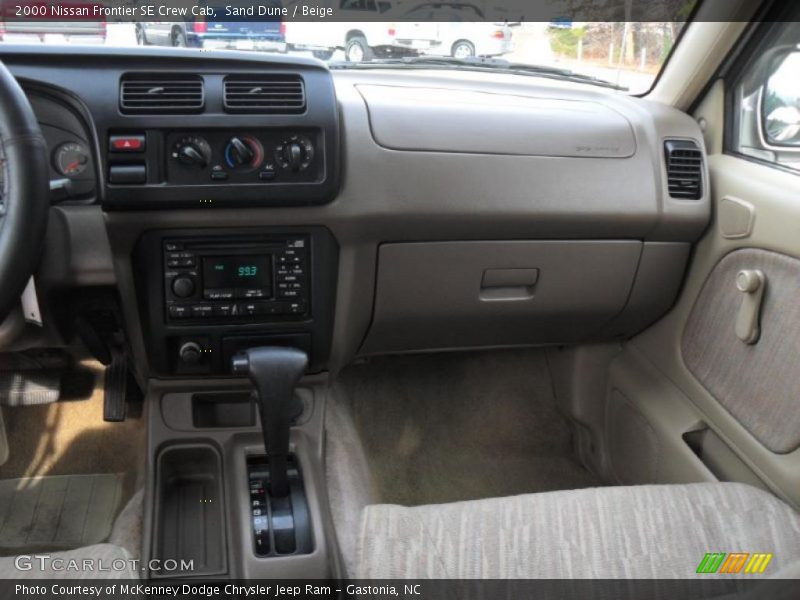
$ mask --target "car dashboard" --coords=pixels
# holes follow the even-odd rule
[[[54,62],[53,49],[8,46],[1,55],[31,99],[49,146],[53,210],[38,281],[44,314],[52,316],[42,335],[52,343],[66,343],[70,335],[57,297],[64,290],[107,289],[116,294],[135,365],[143,378],[229,377],[231,355],[256,345],[291,345],[308,351],[312,371],[337,370],[358,356],[462,348],[565,344],[624,339],[644,329],[671,308],[680,287],[690,249],[710,222],[708,181],[701,130],[689,116],[663,105],[594,88],[502,74],[381,69],[332,71],[314,59],[158,49],[78,49]]]

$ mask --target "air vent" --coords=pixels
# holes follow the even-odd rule
[[[697,144],[691,141],[677,140],[667,140],[665,145],[666,169],[669,195],[673,198],[698,200],[703,196],[702,180],[703,162],[702,153]]]
[[[149,76],[125,75],[122,80],[120,90],[120,108],[123,113],[132,114],[180,114],[201,112],[204,105],[204,95],[203,80],[197,76]]]
[[[298,76],[284,75],[255,75],[253,76],[230,76],[225,78],[224,85],[224,104],[226,111],[236,113],[283,114],[295,114],[304,112],[306,107],[304,84],[303,80]]]

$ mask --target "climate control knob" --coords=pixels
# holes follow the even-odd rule
[[[193,166],[201,168],[205,168],[209,163],[211,155],[211,150],[207,141],[200,137],[190,136],[181,139],[174,145],[171,154],[172,158],[182,165],[187,166]]]
[[[300,135],[294,135],[276,147],[275,156],[277,162],[282,168],[291,170],[297,172],[308,168],[313,160],[315,151],[313,144],[308,137]]]
[[[229,167],[234,168],[250,168],[254,169],[260,166],[264,158],[264,154],[263,147],[258,140],[250,136],[237,136],[230,139],[225,149],[225,159]]]
[[[182,275],[175,278],[172,283],[172,290],[175,296],[182,298],[186,298],[192,296],[195,290],[195,284],[193,279],[190,276]]]
[[[179,358],[184,364],[191,365],[195,365],[199,363],[202,358],[202,349],[199,344],[192,342],[186,342],[179,348]]]

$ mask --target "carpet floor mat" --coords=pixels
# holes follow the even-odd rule
[[[106,540],[110,534],[114,519],[119,511],[122,498],[123,474],[86,474],[9,479],[0,480],[0,554],[67,549],[90,545]]]
[[[544,351],[535,349],[377,358],[368,363],[347,368],[340,377],[342,397],[353,419],[380,502],[412,506],[509,495],[598,486],[600,482],[575,459],[569,425],[557,409]]]

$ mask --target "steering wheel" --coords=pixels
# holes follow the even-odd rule
[[[17,305],[21,294],[38,263],[45,234],[49,209],[49,169],[45,142],[32,108],[24,92],[8,69],[0,61],[0,324]]]

